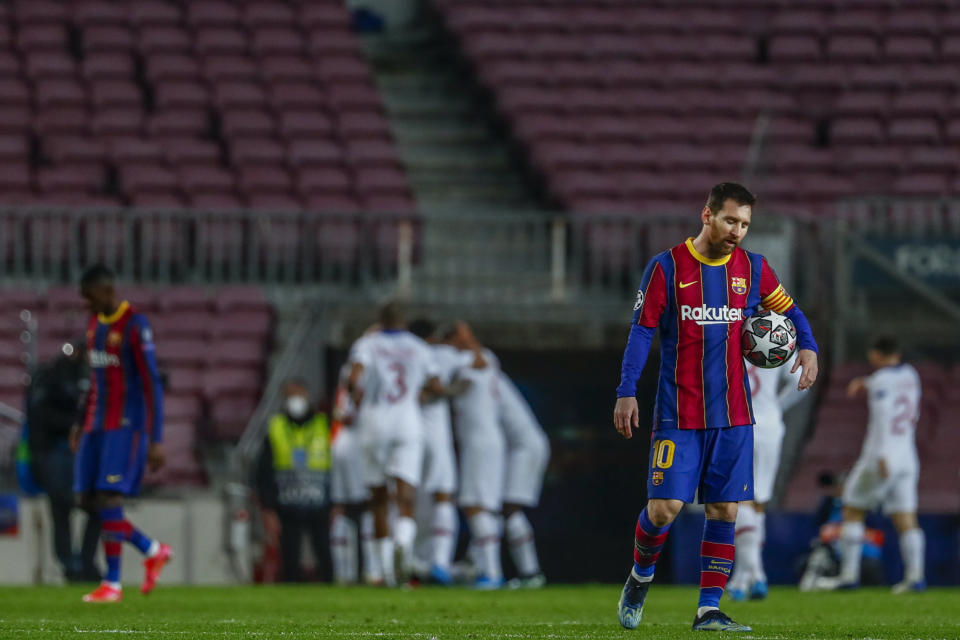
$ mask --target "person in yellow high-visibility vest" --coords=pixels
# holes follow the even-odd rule
[[[303,533],[308,534],[317,565],[316,577],[325,581],[330,579],[329,533],[329,480],[331,464],[330,431],[327,415],[312,409],[306,384],[298,380],[289,380],[284,385],[283,410],[270,419],[257,470],[256,484],[263,511],[264,524],[268,539],[279,543],[282,562],[282,581],[303,581],[301,566],[301,544]]]

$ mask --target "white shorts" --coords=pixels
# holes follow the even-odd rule
[[[458,502],[462,507],[479,507],[492,512],[499,512],[502,508],[504,485],[506,447],[504,437],[498,428],[489,433],[471,434],[460,442],[460,488]]]
[[[418,408],[411,410],[403,407],[369,408],[369,413],[362,422],[361,437],[364,454],[364,482],[367,487],[379,487],[387,485],[388,479],[393,478],[402,480],[413,486],[418,486],[421,480],[423,460],[423,441],[422,422]]]
[[[543,480],[550,454],[549,440],[544,433],[539,432],[538,437],[508,448],[506,463],[506,472],[503,502],[507,504],[515,504],[527,507],[534,507],[538,504],[542,488]]]
[[[363,451],[359,435],[354,427],[345,427],[339,431],[331,446],[332,467],[331,472],[331,499],[334,504],[352,504],[364,502],[369,498],[369,491],[364,483],[363,464]]]
[[[451,429],[449,421],[436,423],[432,420],[424,420],[424,451],[422,488],[429,493],[454,493],[457,487],[456,468],[456,460]]]
[[[758,429],[755,425],[754,430],[754,451],[753,455],[754,475],[754,500],[759,503],[768,503],[772,498],[779,465],[784,429],[764,428]]]
[[[869,512],[881,504],[885,514],[917,512],[917,487],[919,471],[894,472],[885,479],[881,478],[875,462],[866,463],[858,460],[846,481],[843,494],[843,504]]]

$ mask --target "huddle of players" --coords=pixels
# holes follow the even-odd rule
[[[535,587],[544,585],[536,551],[532,527],[523,510],[537,505],[549,453],[548,439],[523,397],[499,366],[496,356],[478,341],[463,321],[441,334],[431,322],[419,319],[407,327],[401,305],[391,302],[381,309],[378,323],[353,344],[342,374],[333,417],[343,424],[333,440],[331,545],[335,579],[345,584],[359,581],[357,539],[361,544],[365,582],[393,586],[414,576],[447,585],[456,578],[453,565],[459,526],[455,496],[470,528],[470,558],[477,571],[472,583],[479,589],[495,589],[505,584],[500,560],[501,522],[519,577],[510,586]],[[459,447],[459,466],[454,451],[454,434]]]

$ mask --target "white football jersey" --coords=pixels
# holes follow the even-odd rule
[[[746,362],[746,371],[750,383],[751,399],[757,429],[783,429],[783,413],[803,397],[797,388],[802,369],[791,374],[792,364],[788,363],[773,369],[760,368]]]
[[[511,379],[501,370],[499,374],[498,385],[500,416],[508,446],[512,448],[526,442],[539,440],[542,428],[526,400]]]
[[[400,330],[382,330],[360,338],[351,349],[350,362],[363,365],[365,374],[363,381],[364,394],[362,403],[385,408],[419,408],[419,395],[426,382],[438,373],[433,356],[427,343],[409,332]]]
[[[911,471],[919,468],[915,440],[915,430],[920,411],[921,389],[920,378],[914,367],[906,363],[879,369],[866,378],[869,414],[867,432],[860,458],[870,464],[883,457],[890,472]]]
[[[462,367],[470,366],[474,359],[473,351],[461,351],[449,345],[443,344],[436,344],[429,347],[434,361],[434,365],[438,379],[445,386],[449,385],[457,371]],[[449,428],[450,422],[450,405],[447,399],[437,399],[426,403],[421,407],[424,421],[439,428]]]
[[[469,438],[474,436],[482,437],[491,431],[499,431],[499,393],[498,384],[500,367],[496,356],[485,348],[482,354],[488,365],[480,370],[469,365],[461,366],[454,375],[454,379],[464,379],[469,381],[470,385],[465,392],[453,398],[452,403],[458,436]]]

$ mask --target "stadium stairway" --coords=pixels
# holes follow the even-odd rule
[[[538,206],[538,196],[524,180],[525,169],[518,160],[508,134],[500,127],[481,90],[454,47],[448,46],[442,25],[425,19],[414,27],[367,37],[366,48],[380,92],[412,186],[421,209],[426,211],[466,205],[500,206],[515,209],[529,209]]]
[[[542,207],[537,180],[524,163],[524,155],[492,108],[491,101],[438,18],[427,15],[412,26],[365,37],[365,49],[422,218],[431,223],[424,226],[419,241],[423,260],[415,275],[419,294],[429,301],[443,302],[451,289],[469,286],[475,291],[494,290],[494,283],[523,278],[522,255],[505,251],[502,230],[466,229],[456,213],[483,211],[536,211]],[[523,286],[531,291],[542,291],[547,287],[542,275],[528,274]],[[527,240],[523,249],[529,253],[548,252],[546,237]],[[498,260],[473,259],[497,254]]]

